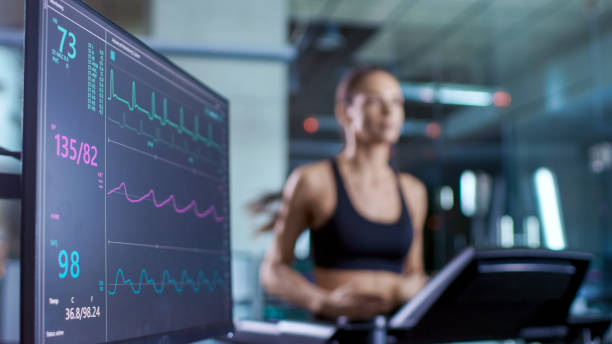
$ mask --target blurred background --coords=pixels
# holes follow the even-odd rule
[[[425,256],[427,271],[433,274],[464,247],[538,247],[589,252],[596,257],[572,310],[576,313],[595,312],[612,314],[612,61],[612,0],[246,0],[86,0],[88,4],[141,39],[230,100],[231,212],[235,314],[236,318],[277,318],[306,316],[263,293],[258,282],[258,266],[271,237],[254,235],[255,228],[269,220],[264,216],[251,216],[246,205],[264,193],[279,191],[292,168],[338,154],[343,142],[333,112],[334,90],[339,77],[350,67],[364,64],[382,66],[400,78],[406,101],[406,119],[401,139],[394,149],[391,164],[401,171],[412,173],[426,183],[429,195]],[[23,0],[0,0],[0,147],[20,151],[23,83]],[[18,334],[19,248],[19,199],[1,199],[0,204],[0,257],[5,257],[0,286],[0,335],[2,340],[14,340]],[[297,267],[307,275],[310,268],[308,236],[305,232],[296,245]],[[19,173],[20,165],[15,159],[0,157],[0,173]]]

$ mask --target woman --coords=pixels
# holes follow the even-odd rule
[[[268,292],[323,317],[333,318],[343,315],[356,320],[390,312],[415,295],[426,283],[423,260],[423,226],[426,214],[427,196],[423,183],[409,174],[396,174],[388,164],[391,146],[398,141],[404,118],[404,102],[400,85],[396,78],[382,69],[366,68],[352,71],[342,79],[337,89],[335,113],[345,135],[345,146],[341,153],[332,160],[319,162],[297,168],[290,176],[283,191],[281,209],[274,224],[275,238],[261,266],[261,282]],[[310,282],[292,268],[294,245],[301,233],[307,228],[311,228],[311,240],[315,266],[314,270],[315,284]]]

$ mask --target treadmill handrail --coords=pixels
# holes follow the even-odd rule
[[[429,308],[439,297],[452,281],[474,260],[475,254],[475,248],[469,247],[463,251],[444,268],[411,300],[404,306],[389,320],[389,328],[409,328],[415,325]]]

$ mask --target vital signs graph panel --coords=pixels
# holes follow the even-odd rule
[[[38,338],[43,342],[104,342],[174,333],[191,329],[216,333],[229,328],[231,321],[229,250],[228,157],[228,106],[226,101],[78,2],[59,0],[44,0],[41,21],[40,113],[38,218],[37,235],[40,240],[37,273],[37,308]]]

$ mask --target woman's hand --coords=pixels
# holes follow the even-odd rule
[[[402,304],[407,302],[415,296],[424,288],[428,281],[427,276],[419,274],[415,274],[410,276],[402,276],[398,282],[397,295],[398,304]]]
[[[341,316],[345,316],[352,320],[365,320],[370,319],[377,315],[387,313],[393,309],[394,305],[393,301],[376,294],[366,293],[358,291],[353,283],[348,283],[330,292],[323,297],[320,308],[315,312],[326,317],[333,318]]]

